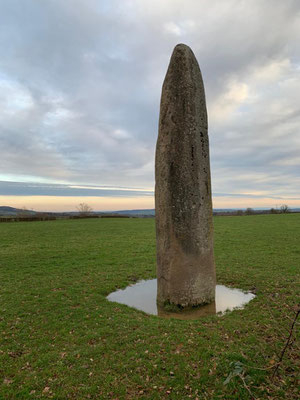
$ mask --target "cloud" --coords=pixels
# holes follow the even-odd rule
[[[191,46],[200,64],[204,79],[208,105],[212,179],[214,192],[239,194],[257,192],[272,196],[299,196],[299,179],[300,161],[297,153],[300,143],[300,111],[298,107],[300,87],[300,6],[297,0],[273,3],[268,1],[217,1],[141,0],[121,1],[74,0],[38,2],[30,0],[25,3],[14,0],[3,0],[1,4],[0,25],[0,179],[16,181],[21,176],[35,182],[50,182],[100,186],[107,185],[154,188],[154,157],[161,86],[173,47],[180,41]]]
[[[62,184],[58,184],[15,182],[0,181],[0,196],[47,196],[64,197],[68,196],[75,197],[149,197],[147,196],[153,197],[153,191],[148,189],[138,188],[114,187],[104,186],[100,187],[88,185],[89,186],[78,186]]]

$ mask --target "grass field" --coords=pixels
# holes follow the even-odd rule
[[[237,217],[218,217],[214,218],[215,234],[215,253],[218,283],[247,290],[256,288],[257,297],[242,310],[236,310],[224,316],[213,316],[195,321],[168,320],[148,315],[125,306],[107,301],[106,296],[117,288],[124,287],[136,280],[155,277],[155,228],[153,219],[109,219],[67,220],[43,222],[0,223],[0,399],[200,399],[297,399],[300,395],[296,381],[299,370],[299,341],[294,332],[292,345],[288,347],[276,377],[272,379],[272,372],[286,341],[299,299],[300,227],[300,214]]]

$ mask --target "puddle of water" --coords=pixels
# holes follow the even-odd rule
[[[180,319],[196,319],[203,316],[226,312],[238,308],[244,308],[242,307],[256,296],[251,293],[246,293],[238,289],[231,288],[221,285],[216,285],[216,295],[215,302],[195,309],[175,313],[167,312],[159,308],[156,303],[157,287],[157,282],[156,278],[151,280],[142,280],[133,285],[126,287],[128,288],[117,290],[106,297],[110,301],[121,303],[145,312],[149,314],[156,315],[169,318],[172,317]]]

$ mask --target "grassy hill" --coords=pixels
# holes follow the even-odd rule
[[[252,289],[258,296],[244,308],[223,316],[212,316],[193,321],[182,321],[151,316],[125,306],[107,301],[106,295],[137,280],[155,278],[155,232],[154,219],[110,219],[64,220],[30,223],[0,225],[0,333],[0,399],[190,399],[285,399],[297,399],[299,395],[296,379],[299,369],[299,341],[295,340],[288,348],[279,369],[279,375],[272,379],[272,372],[285,343],[299,297],[300,231],[300,214],[239,217],[215,217],[215,253],[218,283],[247,290]]]

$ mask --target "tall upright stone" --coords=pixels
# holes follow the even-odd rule
[[[157,250],[157,279],[158,283],[157,300],[159,305],[173,304],[184,307],[195,306],[212,302],[215,298],[215,286],[216,282],[213,249],[213,233],[211,187],[209,155],[209,146],[207,128],[207,115],[204,88],[199,65],[191,49],[183,44],[179,44],[174,49],[163,85],[161,98],[159,128],[156,152],[155,174],[156,178],[155,195]]]

